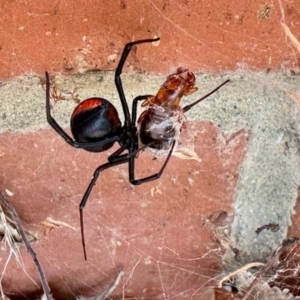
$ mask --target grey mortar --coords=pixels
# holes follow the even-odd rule
[[[226,86],[187,113],[188,120],[210,120],[224,132],[229,134],[241,129],[245,129],[251,132],[245,159],[240,167],[234,207],[235,215],[232,230],[232,239],[234,246],[240,250],[239,263],[244,263],[256,261],[264,261],[271,252],[275,250],[286,236],[288,227],[291,223],[291,218],[298,194],[300,168],[299,151],[299,108],[291,97],[287,95],[286,91],[300,92],[300,76],[289,76],[285,74],[239,72],[230,74],[215,76],[200,74],[197,77],[198,92],[188,97],[184,103],[190,103],[211,90],[227,78],[231,78],[231,83]],[[45,92],[42,87],[42,79],[36,76],[29,75],[19,77],[9,82],[2,82],[0,89],[0,132],[26,132],[49,128],[45,114]],[[75,87],[79,88],[76,92],[79,98],[83,99],[95,96],[101,96],[112,102],[120,112],[122,111],[114,83],[114,72],[90,72],[73,76],[55,76],[55,84],[60,90],[63,96],[70,97]],[[128,73],[123,75],[124,90],[130,106],[134,97],[138,95],[149,94],[155,94],[166,76],[152,76],[135,73]],[[72,101],[60,101],[54,105],[53,114],[58,122],[64,127],[68,127],[70,115],[76,104]],[[257,228],[268,223],[277,223],[281,226],[278,232],[273,232],[265,230],[258,234],[254,233]],[[226,253],[229,259],[228,266],[233,264],[229,252]]]

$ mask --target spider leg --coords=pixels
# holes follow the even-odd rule
[[[137,117],[137,107],[138,101],[144,100],[150,97],[152,97],[152,95],[140,95],[142,96],[138,96],[133,99],[132,110],[132,124],[135,125]]]
[[[170,159],[175,146],[176,141],[174,141],[169,152],[167,157],[160,171],[157,173],[153,175],[140,179],[135,179],[134,173],[135,165],[135,157],[137,153],[150,145],[144,145],[143,147],[134,149],[130,149],[129,158],[129,178],[130,182],[134,185],[138,185],[143,183],[146,182],[152,181],[157,179],[160,178]],[[144,100],[153,95],[142,95],[135,98],[134,97],[132,108],[132,124],[136,124],[137,112],[137,107],[138,101]]]
[[[133,150],[128,153],[121,155],[118,156],[113,158],[111,159],[111,157],[111,156],[115,154],[114,152],[108,159],[110,159],[112,160],[109,161],[114,161],[116,159],[125,158],[125,157],[129,159],[131,157],[136,157],[136,156],[140,151],[144,151],[147,147],[149,147],[156,142],[152,142],[150,143],[146,144],[148,145],[143,145],[143,146],[139,148],[135,147],[136,149],[137,150]],[[117,152],[121,149],[119,149],[115,152]]]
[[[159,38],[152,39],[148,39],[140,40],[132,42],[126,44],[121,57],[117,68],[115,74],[115,83],[123,109],[125,119],[124,124],[128,128],[130,124],[130,115],[128,107],[123,89],[122,82],[120,75],[122,74],[122,70],[126,60],[133,46],[138,44],[154,42],[155,41],[157,41],[161,38],[157,37]]]
[[[168,163],[170,159],[176,143],[176,141],[173,141],[173,143],[166,159],[164,163],[159,172],[153,175],[139,179],[135,179],[134,172],[135,167],[134,169],[135,156],[130,156],[129,161],[129,179],[132,185],[139,185],[143,183],[152,181],[157,179],[160,178]]]
[[[50,100],[50,84],[49,75],[47,71],[46,74],[46,107],[47,121],[56,132],[71,146],[75,148],[80,148],[87,149],[96,147],[100,147],[103,145],[120,140],[120,136],[113,136],[104,140],[96,142],[85,143],[79,142],[74,141],[60,126],[51,115]]]
[[[146,145],[141,148],[138,148],[138,142],[136,138],[132,136],[131,135],[130,140],[125,141],[127,142],[116,151],[108,157],[108,161],[113,161],[117,158],[125,157],[129,158],[131,156],[135,156],[139,151],[143,150],[150,145]],[[143,96],[138,96],[133,100],[132,111],[132,124],[133,130],[132,135],[136,130],[136,125],[137,111],[137,107],[138,101],[144,100],[153,95],[141,95]],[[132,148],[131,153],[123,154],[125,155],[120,156],[122,152],[128,149],[129,149],[130,146]],[[133,147],[135,148],[133,150],[132,146]],[[134,146],[131,144],[135,144]]]
[[[121,155],[120,154],[124,151],[129,148],[130,143],[131,145],[131,140],[126,143],[126,147],[125,145],[109,156],[108,159],[111,163],[111,161],[115,161],[117,159],[125,158],[129,159],[131,157],[136,157],[136,156],[139,152],[144,150],[148,147],[149,147],[156,142],[147,143],[149,144],[146,145],[141,146],[143,147],[138,148],[136,142],[136,146],[133,148],[131,149],[135,149],[137,150],[132,150],[128,153]]]
[[[194,106],[211,95],[214,93],[224,85],[228,83],[229,81],[230,83],[230,79],[227,80],[213,90],[193,103],[184,107],[183,108],[183,112],[187,112],[188,111]]]
[[[117,159],[125,157],[128,157],[128,154],[121,155],[125,150],[129,149],[129,147],[131,143],[130,139],[129,141],[128,139],[123,146],[122,146],[108,157],[108,161],[111,162],[115,161]]]
[[[136,144],[135,148],[137,148],[137,142],[133,141],[128,139],[122,147],[121,147],[107,158],[109,162],[114,161],[117,159],[123,158],[127,157],[128,158],[133,154],[128,153],[124,154],[122,154],[124,151],[129,149],[133,142],[134,143]]]
[[[155,180],[160,178],[168,163],[170,159],[175,146],[175,140],[172,145],[168,155],[160,171],[153,175],[140,179],[134,179],[134,165],[135,157],[134,153],[136,150],[132,151],[124,156],[116,156],[113,160],[98,167],[95,171],[92,179],[81,201],[79,206],[80,218],[80,222],[82,242],[83,249],[85,261],[87,257],[85,245],[84,231],[83,212],[84,207],[85,207],[90,194],[101,172],[111,167],[128,162],[129,160],[129,179],[132,184],[137,185],[147,182]],[[125,150],[126,149],[122,147],[112,154],[119,154],[123,152],[118,150]]]
[[[106,169],[118,165],[128,162],[128,158],[126,157],[121,157],[120,159],[116,159],[113,161],[104,164],[98,167],[94,172],[93,177],[81,201],[79,205],[80,221],[81,233],[82,243],[84,255],[85,260],[87,260],[86,250],[85,246],[84,229],[83,214],[83,210],[86,204],[90,194],[98,178],[100,173]]]
[[[51,115],[50,100],[50,81],[48,72],[45,73],[46,77],[46,108],[47,120],[50,125],[54,128],[56,132],[64,138],[67,143],[71,145],[75,143],[74,142],[72,138],[63,130],[53,118]]]

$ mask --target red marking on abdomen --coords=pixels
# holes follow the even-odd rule
[[[71,117],[72,118],[79,113],[86,110],[94,108],[101,105],[103,101],[102,100],[101,98],[90,98],[83,101],[79,104],[78,105],[74,110]]]

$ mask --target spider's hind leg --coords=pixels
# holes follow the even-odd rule
[[[120,158],[120,159],[100,165],[94,172],[92,179],[90,182],[88,187],[81,201],[79,206],[80,218],[81,235],[82,239],[82,243],[85,261],[87,259],[85,244],[84,232],[83,211],[84,207],[85,207],[90,194],[101,172],[111,167],[122,164],[128,162],[128,158]]]
[[[145,177],[140,179],[135,179],[134,169],[135,169],[134,165],[135,157],[130,157],[129,160],[129,179],[132,185],[139,185],[143,183],[149,182],[160,178],[166,167],[171,157],[173,151],[175,147],[176,141],[174,140],[171,147],[167,157],[159,172],[150,176]]]
[[[128,140],[118,149],[107,158],[109,162],[113,162],[119,160],[117,159],[129,158],[129,153],[122,154],[124,151],[129,149],[131,141],[129,140]]]
[[[46,79],[46,112],[47,120],[48,122],[55,131],[70,145],[74,147],[75,142],[73,140],[60,126],[51,115],[50,98],[50,77],[48,72],[45,73]]]

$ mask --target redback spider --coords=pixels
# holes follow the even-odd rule
[[[126,44],[115,73],[115,83],[121,103],[124,115],[124,125],[122,125],[115,107],[105,99],[96,97],[87,99],[81,102],[73,111],[70,124],[74,140],[62,129],[51,115],[50,104],[50,82],[49,75],[46,71],[46,110],[48,123],[68,144],[75,148],[81,148],[93,152],[102,152],[112,147],[115,142],[119,142],[120,148],[108,157],[108,162],[99,166],[94,172],[93,177],[79,205],[82,242],[85,260],[87,260],[85,245],[83,221],[83,211],[92,189],[96,182],[100,173],[108,168],[125,163],[129,163],[129,180],[131,184],[137,185],[160,178],[169,161],[179,135],[181,128],[185,126],[184,114],[195,105],[212,94],[229,81],[229,79],[200,99],[191,104],[181,108],[180,103],[182,96],[186,96],[196,91],[194,74],[184,68],[178,68],[176,73],[169,76],[158,92],[156,96],[148,95],[137,96],[133,101],[131,116],[125,97],[120,76],[125,62],[133,46],[139,44],[158,41],[159,38],[134,41]],[[135,179],[135,160],[138,152],[146,147],[155,151],[168,152],[166,159],[158,173],[141,179]],[[137,103],[144,99],[142,106],[148,107],[137,120]],[[139,140],[144,146],[139,149]]]

